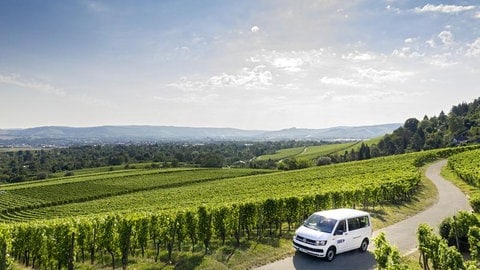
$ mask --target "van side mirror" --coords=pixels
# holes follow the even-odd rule
[[[334,234],[335,235],[343,235],[344,231],[342,230],[336,230]]]

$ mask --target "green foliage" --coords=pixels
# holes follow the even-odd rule
[[[224,206],[223,206],[213,212],[213,227],[216,234],[221,240],[223,245],[227,236],[227,224],[226,222],[228,214],[228,208]]]
[[[202,241],[203,241],[205,249],[205,254],[207,254],[209,249],[210,242],[212,235],[212,214],[208,212],[205,206],[202,206],[198,208],[198,239]]]
[[[11,269],[12,263],[12,261],[8,253],[10,249],[11,241],[9,229],[5,227],[0,227],[0,270],[4,270]]]
[[[476,226],[473,226],[469,228],[468,235],[467,234],[468,240],[469,248],[471,259],[475,260],[476,261],[480,261],[480,227]]]
[[[465,269],[463,258],[459,251],[455,248],[448,245],[445,241],[441,241],[439,245],[439,249],[438,253],[439,259],[439,268],[437,269],[454,270],[458,270]]]
[[[469,229],[476,226],[480,226],[480,222],[478,218],[474,214],[464,211],[459,211],[455,216],[444,219],[439,226],[439,232],[441,237],[446,240],[449,245],[457,245],[457,241],[461,251],[465,251],[469,250],[468,243],[468,235]]]
[[[429,269],[429,264],[431,264],[434,270],[439,269],[440,264],[439,251],[440,242],[443,240],[434,233],[432,228],[426,224],[420,224],[417,230],[418,249],[419,249],[421,257],[421,262],[424,269]]]
[[[448,116],[442,111],[438,116],[428,117],[426,116],[420,121],[414,118],[407,119],[402,127],[394,130],[392,134],[387,134],[376,146],[381,156],[386,155],[399,154],[408,152],[434,149],[470,143],[478,143],[480,136],[478,132],[480,125],[480,114],[477,112],[480,111],[480,97],[469,103],[463,103],[453,106]]]
[[[380,270],[384,269],[389,270],[405,270],[409,268],[401,262],[401,258],[399,252],[397,248],[390,245],[386,239],[384,231],[382,232],[373,240],[375,247],[374,254],[378,269]]]

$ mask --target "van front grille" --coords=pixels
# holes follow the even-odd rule
[[[304,243],[312,245],[316,245],[316,241],[310,239],[297,235],[296,236],[296,240]]]

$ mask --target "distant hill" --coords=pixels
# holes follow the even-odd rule
[[[170,141],[230,141],[234,140],[247,141],[261,141],[270,140],[274,141],[285,140],[352,140],[367,139],[382,136],[391,132],[403,124],[392,124],[352,127],[336,127],[320,129],[310,129],[292,128],[275,131],[253,130],[245,130],[230,128],[208,128],[161,126],[114,126],[80,127],[47,126],[23,129],[6,129],[0,130],[0,146],[25,144],[30,145],[50,144],[55,145],[68,145],[82,143],[110,143]]]

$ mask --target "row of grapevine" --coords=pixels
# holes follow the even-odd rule
[[[455,172],[460,178],[471,185],[476,187],[480,187],[480,149],[469,151],[459,154],[455,155],[449,158],[448,163],[449,168]]]
[[[469,198],[470,204],[475,212],[480,213],[480,149],[476,149],[474,150],[468,151],[451,156],[448,160],[448,168],[452,171],[461,179],[471,186],[473,187],[472,191]]]

